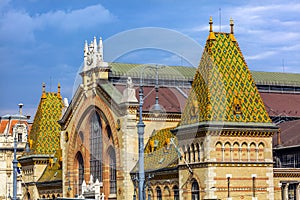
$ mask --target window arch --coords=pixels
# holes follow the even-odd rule
[[[200,199],[199,188],[198,182],[195,180],[193,180],[192,183],[192,200],[199,200]]]
[[[81,188],[84,178],[84,162],[82,154],[79,151],[76,156],[77,163],[77,167],[78,173],[77,171],[78,175],[77,173],[78,179],[78,189],[79,189],[78,191],[80,195],[82,191],[81,192],[82,186]]]
[[[265,159],[264,150],[264,145],[265,147],[264,143],[260,142],[262,143],[259,143],[258,148],[258,156],[257,156],[259,161],[263,161]]]
[[[233,153],[232,158],[233,156],[233,161],[239,161],[240,160],[239,147],[240,146],[238,142],[235,142],[233,145]]]
[[[162,200],[162,194],[161,190],[159,186],[156,187],[157,200]]]
[[[250,154],[250,160],[252,161],[256,161],[256,145],[253,141],[250,145],[250,150],[249,148]]]
[[[179,200],[179,189],[177,185],[176,184],[173,188],[173,192],[174,200]]]
[[[231,159],[231,144],[228,142],[226,142],[224,146],[224,161],[230,161]]]
[[[101,120],[99,115],[96,111],[92,116],[91,118],[90,129],[90,169],[91,176],[92,174],[94,178],[94,182],[97,178],[101,183],[102,179],[102,149],[103,145],[102,136],[102,127]]]
[[[109,167],[110,183],[110,194],[116,194],[117,183],[116,176],[116,160],[115,149],[114,151],[113,147],[109,147],[108,153],[109,155]]]
[[[79,132],[79,136],[80,138],[82,143],[84,143],[84,135],[82,131]]]
[[[109,125],[107,125],[106,128],[107,136],[109,140],[112,138],[112,133],[111,129]]]

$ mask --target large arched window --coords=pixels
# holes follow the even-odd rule
[[[192,183],[192,200],[199,200],[200,199],[199,196],[200,196],[199,193],[199,186],[197,181],[195,180],[193,180]]]
[[[81,153],[79,151],[76,156],[78,169],[78,184],[79,194],[81,194],[82,185],[84,178],[84,161]]]
[[[92,174],[94,178],[94,182],[97,178],[101,183],[102,179],[102,131],[102,126],[99,114],[95,112],[92,117],[91,120],[91,124],[90,129],[91,127],[90,136],[90,170],[91,176]]]
[[[111,147],[110,147],[108,152],[109,154],[109,160],[110,158],[109,166],[110,182],[110,194],[116,194],[116,190],[117,186],[116,188],[117,183],[116,178],[116,157],[114,149]]]
[[[156,187],[157,200],[162,200],[162,193],[160,187]]]
[[[174,200],[179,200],[179,189],[177,185],[176,184],[173,188]]]

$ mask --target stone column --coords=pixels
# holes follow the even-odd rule
[[[296,200],[300,200],[300,185],[299,181],[296,185],[296,192],[295,190],[296,194]]]
[[[285,183],[287,184],[283,185],[283,200],[288,200],[288,189],[289,183]]]

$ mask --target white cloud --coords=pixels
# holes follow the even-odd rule
[[[79,29],[84,29],[97,26],[98,25],[105,23],[110,22],[116,18],[106,9],[101,5],[99,4],[100,5],[95,5],[91,6],[81,9],[70,11],[63,11],[61,10],[53,12],[49,12],[44,14],[42,14],[36,17],[37,24],[42,27],[47,26],[57,27],[58,28],[65,31],[71,31],[81,28]]]
[[[276,54],[276,51],[269,51],[265,52],[258,54],[250,56],[245,55],[245,59],[248,60],[257,60],[266,58],[272,56]]]
[[[52,11],[45,13],[39,14],[32,16],[27,12],[23,10],[7,9],[0,9],[0,42],[10,41],[11,42],[22,43],[33,42],[35,39],[35,31],[40,30],[51,30],[68,32],[80,29],[87,29],[92,27],[96,27],[101,24],[110,22],[115,19],[114,15],[110,13],[110,11],[103,7],[103,6],[99,4],[97,5],[90,6],[80,9],[69,11],[60,10],[56,11]],[[2,6],[7,6],[8,2]]]

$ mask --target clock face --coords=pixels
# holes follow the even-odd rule
[[[90,54],[87,58],[87,65],[91,65],[93,63],[93,59],[91,55]]]

